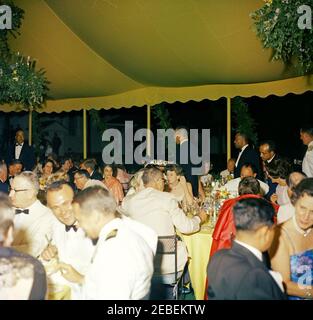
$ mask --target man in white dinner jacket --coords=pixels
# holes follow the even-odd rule
[[[198,215],[191,218],[186,216],[182,209],[179,208],[178,203],[174,196],[167,192],[163,192],[164,186],[164,181],[163,174],[158,168],[145,168],[143,174],[142,178],[145,188],[141,191],[133,195],[128,197],[122,202],[121,209],[122,212],[135,220],[144,224],[154,229],[159,236],[170,236],[176,234],[175,228],[181,232],[187,234],[194,233],[200,230],[200,223],[206,219],[206,214],[201,211]],[[175,274],[174,255],[165,255],[160,262],[157,258],[155,261],[155,275],[162,275],[162,282],[169,284],[174,282]],[[188,256],[185,244],[181,241],[177,242],[177,263],[178,271],[182,271],[185,265]]]
[[[95,186],[83,190],[75,196],[73,206],[76,218],[88,237],[94,240],[95,246],[95,250],[89,266],[85,276],[82,275],[70,265],[65,264],[61,264],[61,270],[65,278],[70,281],[81,284],[81,295],[84,299],[101,300],[135,300],[148,299],[150,294],[151,279],[153,272],[153,262],[157,244],[157,236],[154,231],[139,223],[128,218],[122,218],[117,211],[117,205],[115,200],[109,192],[99,186]]]
[[[47,245],[47,239],[51,239],[52,226],[55,219],[50,209],[45,206],[36,198],[39,190],[39,183],[36,174],[30,171],[24,171],[13,179],[9,196],[10,197],[15,210],[14,225],[14,241],[12,245],[17,250],[30,254],[35,257],[39,256],[42,251]]]
[[[86,272],[90,263],[94,251],[94,247],[91,240],[85,236],[84,231],[78,226],[72,206],[72,202],[74,197],[74,192],[71,186],[65,181],[56,181],[47,188],[47,204],[52,211],[56,218],[54,225],[53,223],[51,242],[41,254],[41,258],[46,261],[55,261],[52,259],[57,259],[58,262],[65,263],[71,265],[79,272],[84,275]],[[72,296],[76,295],[75,291],[79,293],[79,288],[74,284],[66,280],[56,268],[56,272],[49,276],[52,283],[57,284],[69,285],[72,290]]]

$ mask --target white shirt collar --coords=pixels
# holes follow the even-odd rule
[[[247,145],[243,146],[240,152],[242,153],[249,145],[250,144],[245,144]]]
[[[262,258],[262,252],[257,249],[256,248],[245,243],[237,240],[234,240],[235,242],[244,247],[247,249],[257,257],[261,262],[263,261]]]
[[[275,153],[274,155],[271,159],[267,160],[267,163],[271,163],[274,158],[276,155]]]
[[[313,140],[308,144],[308,148],[309,147],[313,146]]]

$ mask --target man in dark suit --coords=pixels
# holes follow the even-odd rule
[[[191,169],[198,166],[191,162],[191,151],[199,149],[194,146],[192,147],[189,142],[187,129],[183,127],[180,127],[175,129],[175,136],[176,144],[180,146],[176,150],[176,163],[182,167],[185,177],[187,182],[191,183],[192,187],[193,195],[198,198],[199,190],[199,179],[198,175],[193,175]]]
[[[7,158],[6,163],[7,161],[7,164],[11,163],[11,161],[15,159],[20,160],[23,164],[24,168],[28,171],[32,171],[34,168],[36,163],[35,152],[34,154],[34,150],[31,145],[30,147],[24,140],[24,134],[23,130],[18,130],[16,133],[15,139],[15,143],[9,147]]]
[[[275,227],[273,218],[275,213],[272,205],[264,199],[258,198],[245,198],[237,202],[233,208],[236,228],[236,236],[231,249],[224,249],[219,251],[212,257],[208,266],[208,299],[217,300],[282,300],[286,299],[284,292],[281,275],[268,269],[263,259],[262,252],[266,252],[270,247],[274,237]]]
[[[90,175],[90,179],[102,181],[103,180],[103,176],[97,170],[97,164],[95,159],[86,159],[81,165],[81,169],[86,170],[89,174]]]
[[[263,180],[267,183],[269,187],[269,191],[266,196],[267,199],[271,199],[270,198],[274,193],[276,193],[277,183],[273,183],[271,179],[268,176],[267,169],[266,171],[266,166],[270,164],[273,160],[277,159],[276,149],[276,145],[274,141],[270,140],[267,140],[260,143],[259,152],[260,150],[260,156],[263,162],[263,171]]]
[[[261,180],[262,178],[260,167],[260,160],[259,155],[255,149],[251,146],[249,144],[249,139],[247,135],[243,133],[239,132],[238,132],[235,137],[234,143],[236,148],[240,150],[240,152],[237,158],[236,163],[235,174],[235,178],[241,177],[240,176],[240,174],[242,166],[246,163],[250,163],[254,165],[256,169],[257,173],[257,179]]]

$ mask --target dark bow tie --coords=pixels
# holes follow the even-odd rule
[[[95,238],[97,239],[91,239],[93,245],[96,246],[98,242],[99,238]]]
[[[76,232],[77,232],[77,228],[78,230],[77,226],[73,225],[69,226],[65,225],[65,231],[68,232],[72,229]]]
[[[16,146],[22,146],[22,144],[16,143]]]
[[[25,214],[29,214],[29,209],[23,209],[25,210],[21,209],[16,209],[15,212],[15,214],[19,214],[24,213]]]

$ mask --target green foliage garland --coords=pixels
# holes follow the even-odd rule
[[[258,136],[256,130],[256,123],[249,113],[248,106],[243,100],[241,97],[236,97],[232,99],[233,123],[234,123],[236,128],[236,132],[238,131],[247,135],[254,144],[256,145],[258,140]]]
[[[164,103],[160,103],[160,104],[153,106],[152,111],[154,118],[159,121],[158,122],[159,127],[166,130],[167,129],[172,128],[171,120],[169,111]]]
[[[272,60],[281,60],[285,63],[287,67],[293,66],[302,74],[307,74],[313,72],[313,29],[305,29],[303,30],[298,27],[298,21],[301,16],[297,11],[301,5],[308,5],[313,11],[313,0],[264,0],[265,2],[262,8],[252,13],[251,16],[254,21],[257,35],[261,40],[264,47],[273,49]]]
[[[48,83],[43,69],[36,71],[36,62],[29,57],[24,57],[19,54],[11,52],[8,43],[9,35],[17,36],[24,17],[24,11],[16,6],[12,1],[6,1],[0,0],[0,5],[9,5],[12,10],[12,30],[0,30],[0,104],[7,104],[18,105],[20,108],[30,110],[30,109],[34,110],[41,107],[47,97],[48,89]]]

